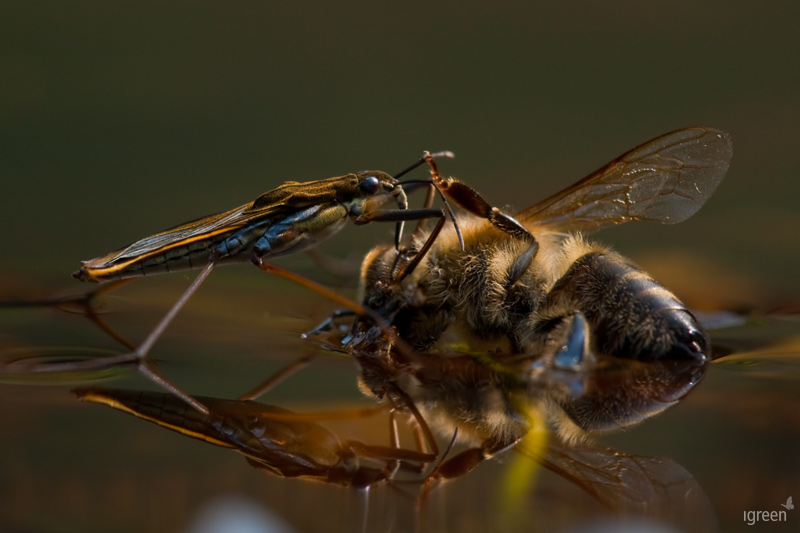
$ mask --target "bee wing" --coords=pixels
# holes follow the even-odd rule
[[[677,515],[686,520],[694,520],[694,524],[715,524],[713,509],[705,493],[691,474],[677,463],[667,458],[627,454],[611,448],[604,448],[597,445],[586,445],[574,447],[551,442],[543,456],[534,458],[544,466],[577,486],[607,507],[618,513],[632,512],[673,521]]]
[[[692,127],[669,133],[654,139],[626,153],[568,188],[517,214],[515,218],[525,225],[554,226],[566,231],[581,230],[592,230],[633,220],[648,220],[671,224],[678,223],[692,216],[705,202],[717,187],[729,167],[732,151],[730,136],[724,132],[704,127]]]

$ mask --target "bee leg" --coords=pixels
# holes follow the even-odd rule
[[[540,314],[532,315],[520,324],[516,332],[518,348],[520,352],[535,355],[531,365],[524,370],[525,375],[520,378],[539,387],[546,383],[550,397],[567,401],[580,397],[586,391],[589,374],[595,367],[595,355],[592,345],[592,332],[590,324],[583,313],[578,310],[543,318]]]
[[[332,324],[338,319],[342,317],[352,317],[357,314],[351,309],[340,309],[334,311],[324,320],[310,330],[301,334],[301,338],[309,338],[331,329]]]
[[[475,189],[461,182],[451,178],[441,185],[443,192],[458,205],[470,213],[486,219],[496,227],[511,236],[527,242],[534,242],[535,240],[528,230],[513,217],[504,213],[499,209],[490,205]]]
[[[424,501],[428,494],[439,482],[456,478],[468,473],[485,460],[505,451],[516,445],[519,439],[510,441],[504,440],[488,439],[481,446],[467,449],[448,459],[441,462],[425,480],[420,496],[420,501]]]
[[[395,348],[409,354],[411,350],[406,344],[387,323],[381,315],[373,309],[359,304],[338,294],[324,286],[300,275],[264,261],[259,257],[254,256],[253,263],[263,271],[277,275],[287,280],[305,287],[351,311],[363,319],[370,320],[378,329],[392,344]]]
[[[592,357],[590,345],[591,334],[588,323],[584,315],[579,310],[568,315],[560,317],[548,336],[548,345],[547,353],[552,359],[553,366],[558,369],[575,371],[585,368],[586,364]]]
[[[569,402],[579,398],[586,393],[588,386],[589,374],[595,366],[595,357],[591,347],[591,334],[590,325],[581,311],[576,311],[550,321],[552,328],[546,336],[543,358],[551,372],[545,374],[547,380],[553,383],[549,394],[555,401]]]
[[[432,180],[406,180],[395,185],[398,206],[399,210],[407,210],[407,197],[406,192],[411,192],[420,186],[428,186],[428,191],[424,205],[424,209],[432,208],[434,196],[437,191],[442,195],[437,183]],[[439,176],[435,160],[438,156],[452,158],[456,156],[450,151],[444,151],[431,154],[426,150],[415,163],[392,177],[396,180],[424,163],[429,163],[432,175]],[[463,240],[454,215],[446,199],[442,196],[448,214],[451,218],[463,248]],[[398,221],[396,231],[395,245],[398,250],[403,231],[404,221]],[[418,234],[423,231],[428,217],[419,219],[414,233]],[[442,211],[442,217],[446,216]]]
[[[467,210],[478,216],[485,218],[497,228],[509,235],[519,240],[529,244],[529,248],[514,261],[508,270],[505,285],[506,289],[512,286],[521,278],[531,265],[539,250],[539,243],[532,234],[513,217],[504,213],[497,208],[490,206],[482,196],[470,187],[460,182],[452,181],[448,190],[448,195],[455,195],[454,201]]]
[[[475,215],[486,219],[497,228],[507,234],[530,245],[528,249],[515,260],[508,271],[505,287],[509,288],[521,278],[531,265],[539,249],[538,243],[533,235],[520,223],[513,217],[504,213],[500,209],[493,207],[476,191],[467,185],[451,178],[439,184],[446,195],[462,208]]]
[[[486,219],[496,227],[511,236],[529,243],[534,243],[535,239],[526,228],[511,216],[492,206],[473,188],[453,178],[443,179],[433,158],[428,155],[427,160],[430,167],[431,179],[436,189],[445,200],[445,204],[452,218],[452,214],[445,196],[470,213]],[[462,251],[464,248],[463,239],[456,224],[456,230],[458,234]]]
[[[426,159],[430,167],[431,179],[435,187],[441,194],[445,195],[462,208],[475,215],[489,220],[495,227],[512,236],[528,242],[533,242],[534,238],[527,229],[512,217],[504,213],[497,208],[492,206],[473,188],[453,178],[446,179],[441,176],[433,156],[428,153]]]
[[[506,276],[505,289],[507,290],[520,280],[531,265],[539,249],[539,245],[535,238],[531,236],[531,243],[527,250],[517,257],[508,269]]]
[[[518,327],[516,336],[519,349],[526,353],[540,354],[551,362],[553,368],[561,370],[580,370],[593,361],[593,353],[591,343],[592,335],[591,326],[584,314],[579,310],[560,313],[554,312],[549,313],[545,312],[532,316]]]

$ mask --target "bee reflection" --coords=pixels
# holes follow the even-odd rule
[[[558,362],[515,357],[500,357],[500,363],[492,367],[470,355],[428,354],[393,357],[391,370],[374,364],[363,367],[368,380],[384,379],[384,392],[397,406],[402,399],[411,400],[409,383],[418,388],[412,399],[424,422],[446,436],[456,425],[469,442],[482,441],[482,445],[463,450],[442,461],[441,454],[380,444],[372,445],[341,439],[309,417],[280,408],[250,401],[203,398],[211,413],[205,415],[187,406],[181,399],[166,393],[101,389],[82,389],[75,392],[82,401],[104,404],[180,433],[240,452],[252,466],[281,477],[297,477],[359,488],[393,481],[397,472],[411,471],[402,477],[420,480],[424,471],[423,495],[438,481],[464,475],[488,455],[489,444],[510,447],[530,429],[530,405],[559,414],[581,431],[619,429],[642,420],[681,400],[702,376],[705,366],[601,360],[589,368],[561,368]],[[599,502],[615,511],[631,510],[631,493],[648,487],[654,495],[665,485],[679,492],[685,486],[699,489],[689,474],[669,461],[631,456],[584,442],[579,446],[552,444],[542,456],[531,457],[596,498]],[[664,511],[666,517],[671,510],[671,502],[650,502]],[[616,468],[630,469],[635,465],[632,476],[618,477]]]

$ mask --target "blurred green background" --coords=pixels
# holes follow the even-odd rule
[[[597,235],[637,261],[695,308],[709,309],[797,307],[800,150],[796,147],[800,110],[800,5],[796,2],[494,2],[289,2],[29,2],[6,3],[0,10],[0,279],[5,297],[87,288],[68,277],[80,262],[186,220],[241,205],[286,180],[314,180],[363,169],[402,170],[425,150],[453,150],[458,158],[440,163],[442,171],[475,186],[494,204],[521,209],[565,187],[638,144],[675,129],[702,123],[732,133],[734,161],[723,183],[698,215],[677,227],[633,223]],[[0,495],[15,505],[0,509],[0,522],[46,530],[165,529],[183,527],[201,504],[220,491],[244,491],[302,525],[346,514],[358,496],[335,488],[274,479],[250,469],[237,457],[105,410],[76,406],[66,389],[2,387],[3,462]],[[797,487],[797,341],[786,352],[788,366],[715,367],[686,404],[616,440],[619,449],[669,457],[691,470],[712,500],[724,530],[751,529],[739,520],[743,510],[772,509]],[[221,388],[229,398],[266,369],[265,350],[283,365],[291,352],[320,351],[296,336],[335,307],[329,302],[245,266],[216,271],[156,353],[185,372],[178,380],[198,393]],[[0,336],[5,345],[99,345],[102,334],[59,315],[46,322],[6,312]],[[131,285],[113,318],[140,339],[186,285],[186,274]],[[340,363],[334,371],[308,369],[318,379],[280,389],[273,402],[310,400],[309,387],[323,397],[357,398],[354,367]],[[323,246],[330,255],[355,257],[375,243],[391,240],[392,225],[346,229]],[[483,506],[486,487],[497,487],[498,461],[454,484]],[[531,519],[557,522],[574,508],[570,498],[530,500]],[[741,341],[735,348],[761,347],[797,333],[796,320]],[[445,505],[452,530],[494,523],[494,506],[480,520]],[[306,258],[289,258],[285,262],[312,276],[320,275]],[[221,379],[236,366],[240,381]]]
[[[627,150],[664,132],[699,123],[731,132],[734,142],[734,163],[722,186],[696,218],[676,228],[634,224],[601,236],[642,261],[674,251],[703,257],[699,274],[713,282],[716,267],[746,278],[760,290],[743,293],[743,299],[797,291],[796,273],[800,153],[795,146],[800,113],[800,41],[796,29],[800,8],[796,3],[572,2],[560,6],[518,2],[407,3],[397,6],[363,3],[190,2],[27,2],[4,6],[0,24],[0,153],[2,245],[1,269],[20,276],[45,275],[65,282],[77,263],[177,223],[242,204],[288,179],[313,180],[371,167],[396,173],[425,149],[455,151],[457,159],[442,164],[443,171],[473,184],[496,204],[522,208],[569,184]],[[347,251],[351,241],[376,242],[360,231],[345,231],[328,249]]]

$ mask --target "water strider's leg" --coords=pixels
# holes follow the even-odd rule
[[[214,267],[217,259],[213,256],[208,263],[167,313],[145,339],[132,354],[140,360],[147,356],[155,343],[191,297],[210,274]]]
[[[21,308],[44,307],[54,307],[65,312],[82,314],[113,339],[130,350],[134,350],[135,346],[102,318],[96,307],[96,301],[99,297],[133,281],[133,278],[114,281],[101,285],[94,289],[84,293],[72,296],[55,297],[38,300],[14,300],[0,301],[0,308]]]
[[[134,352],[120,356],[118,363],[135,362],[140,372],[153,381],[178,396],[200,412],[207,413],[207,409],[196,400],[175,385],[155,373],[144,360],[157,340],[189,299],[210,274],[215,264],[215,259],[213,255],[208,264],[202,271],[160,322]],[[397,345],[403,344],[394,332],[376,312],[341,296],[321,285],[295,273],[262,261],[259,256],[253,255],[253,263],[264,271],[273,273],[306,287],[371,320]],[[258,390],[253,390],[253,394],[259,394]]]
[[[136,367],[145,377],[179,397],[194,408],[203,413],[208,413],[207,409],[179,387],[157,374],[147,363],[145,359],[155,343],[188,300],[213,270],[215,262],[213,256],[207,265],[178,300],[139,346],[130,352],[114,356],[88,360],[56,363],[49,363],[32,367],[28,371],[32,373],[47,373],[88,371],[96,371],[130,365]],[[112,330],[108,333],[127,347],[131,347],[131,343]]]
[[[403,349],[405,345],[404,341],[398,337],[396,333],[376,311],[355,302],[334,292],[320,284],[300,275],[277,266],[263,261],[259,258],[254,258],[253,261],[255,265],[266,272],[272,273],[305,287],[325,297],[360,316],[372,321],[387,337],[393,344],[396,348]]]
[[[270,271],[307,287],[339,303],[356,313],[373,321],[387,338],[402,351],[403,343],[376,312],[342,298],[318,284],[277,267],[261,262],[261,256],[269,257],[274,249],[285,252],[295,246],[299,249],[312,245],[317,237],[316,231],[306,232],[305,224],[310,222],[319,227],[321,218],[330,218],[318,211],[318,206],[313,206],[275,224],[271,221],[256,228],[264,233],[257,238],[252,249],[252,261],[265,271]],[[190,298],[210,274],[219,258],[240,254],[252,240],[253,228],[247,227],[221,242],[214,251],[202,271],[139,346],[129,353],[100,360],[69,363],[67,368],[58,365],[48,366],[47,371],[94,369],[99,369],[129,364],[136,365],[141,373],[156,383],[179,396],[199,411],[206,412],[205,408],[178,387],[155,373],[145,360],[154,345]],[[432,209],[428,207],[420,210],[399,209],[394,211],[369,213],[361,222],[419,220],[429,217],[438,217],[442,220],[445,215],[441,209]],[[419,161],[432,161],[433,157],[453,155],[448,153],[427,155]],[[332,206],[334,218],[343,220],[337,206]],[[327,222],[320,225],[324,227],[331,225]],[[453,216],[448,204],[447,209]]]
[[[171,392],[202,413],[207,414],[208,409],[179,387],[161,376],[151,369],[145,360],[155,343],[191,297],[210,274],[215,265],[215,256],[212,256],[208,263],[200,273],[167,313],[145,339],[133,352],[119,356],[119,365],[129,361],[136,364],[137,370],[153,382]]]
[[[195,409],[204,414],[208,413],[208,409],[179,387],[156,373],[147,362],[146,358],[156,342],[188,301],[213,270],[217,259],[213,254],[208,263],[191,284],[139,346],[130,352],[116,356],[99,359],[65,363],[54,363],[35,368],[32,372],[67,372],[87,370],[100,370],[129,365],[136,366],[137,370],[153,382],[176,395]],[[403,343],[376,312],[359,305],[310,280],[286,270],[259,260],[256,264],[263,270],[271,272],[304,286],[373,321],[391,339],[399,346]]]
[[[306,367],[313,360],[314,356],[308,355],[297,359],[284,367],[274,374],[270,376],[256,387],[241,395],[237,399],[242,401],[247,400],[254,400],[265,394],[275,386],[283,381],[295,373]]]

